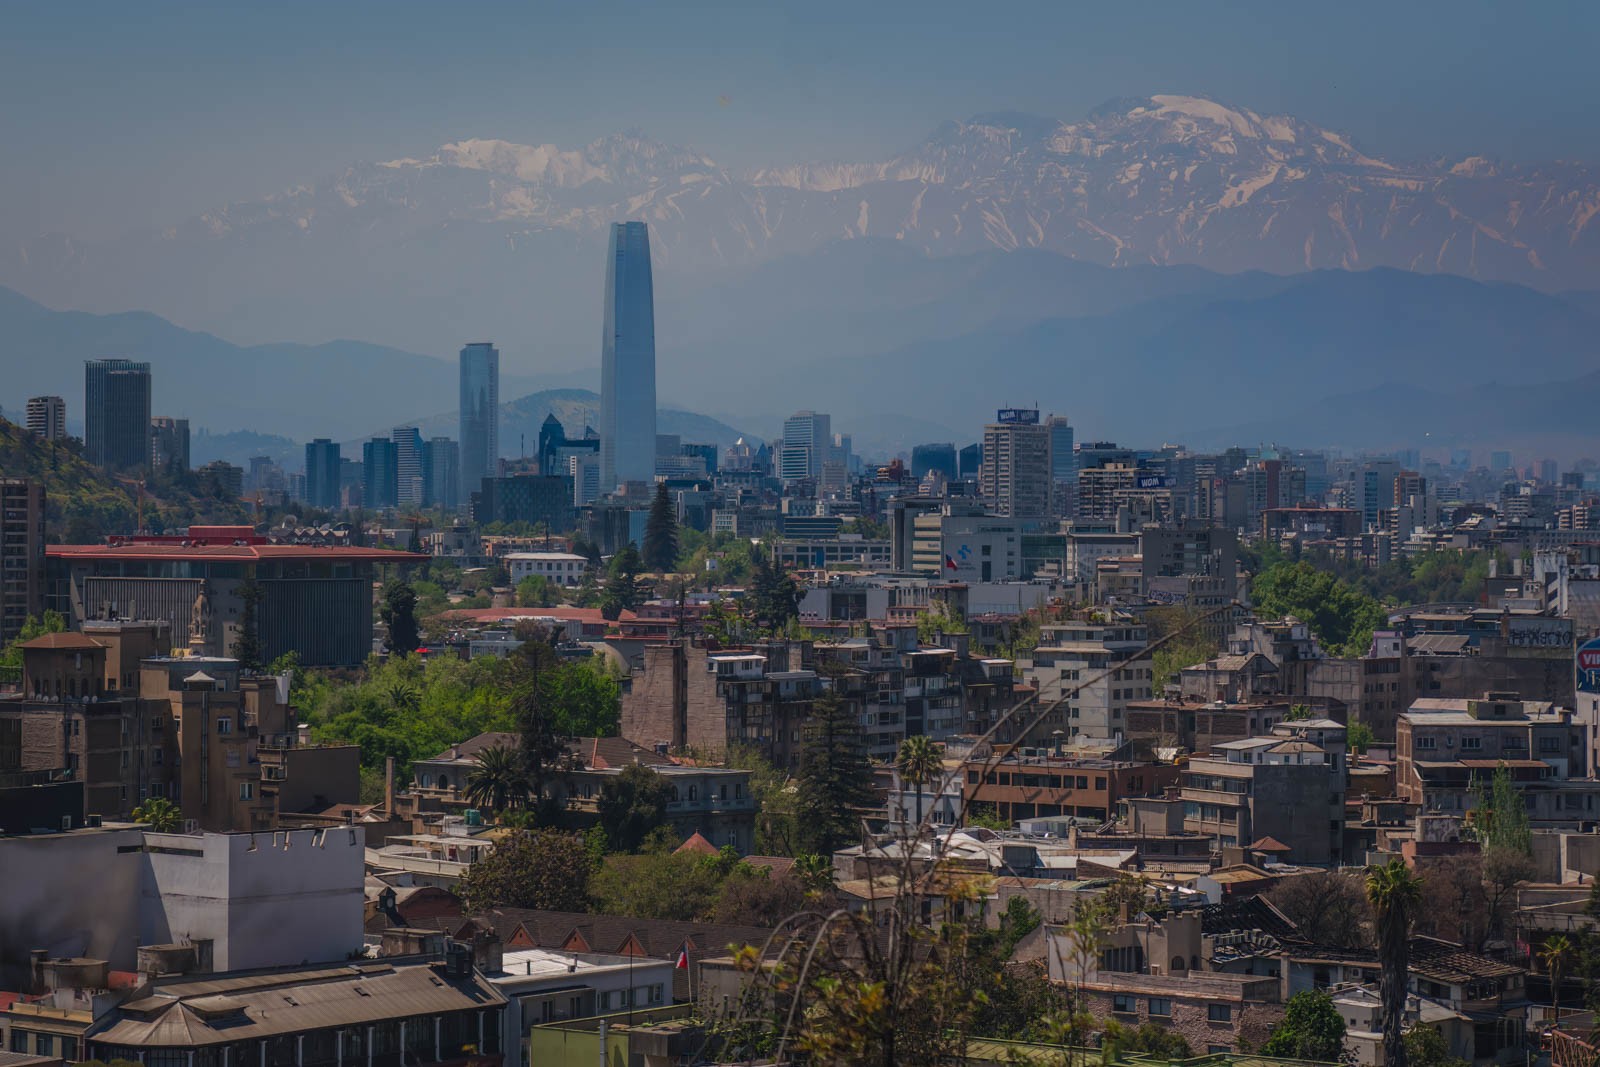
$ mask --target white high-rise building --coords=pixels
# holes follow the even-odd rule
[[[393,428],[391,436],[396,450],[397,500],[399,506],[422,506],[425,501],[425,485],[421,438],[418,429],[413,426],[401,426]]]
[[[827,414],[807,410],[798,412],[784,421],[783,449],[780,455],[780,478],[820,477],[823,464],[833,459],[834,439],[831,429],[831,417]],[[802,472],[799,449],[804,449],[804,468]]]
[[[1052,493],[1050,431],[1040,423],[1037,409],[1000,409],[996,422],[985,427],[980,485],[981,494],[988,506],[1000,515],[1013,518],[1040,519],[1049,515]]]

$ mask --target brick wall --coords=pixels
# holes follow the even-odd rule
[[[1152,1016],[1149,1010],[1151,997],[1143,993],[1122,995],[1134,1006],[1132,1012],[1114,1010],[1117,999],[1114,994],[1095,991],[1085,991],[1091,1003],[1091,1014],[1098,1019],[1114,1019],[1126,1026],[1134,1027],[1151,1022],[1182,1035],[1195,1055],[1204,1055],[1210,1048],[1226,1046],[1228,1051],[1237,1051],[1239,1038],[1243,1037],[1252,1049],[1260,1047],[1283,1017],[1282,1005],[1251,1001],[1225,1003],[1221,1000],[1173,995],[1165,996],[1170,1006],[1170,1016]],[[1210,1020],[1212,1005],[1227,1008],[1229,1018],[1226,1022]]]

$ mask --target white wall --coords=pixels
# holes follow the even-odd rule
[[[363,948],[365,830],[358,826],[341,826],[320,830],[271,831],[252,834],[147,835],[151,845],[174,850],[151,852],[139,932],[142,943],[165,943],[212,938],[214,970],[221,971],[344,959]]]
[[[108,960],[114,969],[131,970],[136,962],[138,919],[145,856],[139,849],[144,837],[139,829],[107,829],[0,839],[0,872],[4,872],[5,904],[0,909],[0,980],[14,977],[19,966],[25,973],[30,950],[46,949],[52,957],[81,956]],[[14,983],[0,988],[19,988]]]

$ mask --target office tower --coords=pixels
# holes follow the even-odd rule
[[[913,477],[919,481],[931,471],[939,471],[952,481],[958,477],[956,451],[952,443],[931,443],[913,446],[911,456],[912,460],[911,467]]]
[[[219,493],[227,498],[237,500],[242,496],[244,489],[244,469],[219,459],[200,466],[195,470],[202,483],[211,492]]]
[[[987,505],[999,515],[1015,518],[1038,519],[1049,515],[1052,483],[1049,430],[1040,423],[1037,409],[1000,409],[996,422],[985,427],[980,491]]]
[[[958,473],[961,478],[979,478],[981,471],[983,452],[981,443],[976,443],[963,447],[958,454]]]
[[[190,432],[188,419],[163,416],[152,417],[150,431],[151,464],[156,471],[177,470],[188,470],[190,465]]]
[[[1553,485],[1557,483],[1559,470],[1557,460],[1549,458],[1540,461],[1540,481]]]
[[[1076,496],[1076,460],[1074,448],[1074,431],[1067,416],[1050,415],[1045,421],[1049,442],[1052,477],[1052,514],[1063,517],[1070,516]]]
[[[856,458],[853,452],[853,442],[851,434],[835,433],[833,437],[832,461],[841,464],[845,471],[853,473],[856,463]]]
[[[41,396],[28,399],[26,407],[26,424],[29,431],[46,440],[58,440],[66,436],[64,399],[58,396]]]
[[[314,508],[335,509],[340,507],[341,468],[342,462],[340,445],[328,438],[317,438],[306,445],[305,470],[305,502]]]
[[[392,430],[391,437],[396,449],[397,493],[397,505],[420,507],[424,503],[423,451],[420,433],[415,426],[399,426]]]
[[[1510,451],[1493,451],[1490,455],[1489,470],[1494,473],[1507,472],[1512,469],[1512,460]]]
[[[460,480],[460,458],[458,442],[445,437],[434,437],[426,443],[427,466],[425,476],[427,487],[425,502],[427,506],[438,507],[451,510],[457,509],[461,503]]]
[[[612,225],[606,272],[602,350],[601,443],[601,491],[610,493],[620,482],[652,479],[655,470],[656,382],[652,278],[648,232],[644,222],[626,222]]]
[[[597,453],[568,455],[568,472],[572,480],[574,493],[573,502],[575,508],[588,507],[600,494],[600,462]]]
[[[833,437],[831,430],[831,417],[827,414],[807,410],[798,412],[784,421],[783,452],[780,458],[780,476],[786,479],[820,476],[823,464],[832,457]],[[790,470],[798,470],[798,459],[784,460],[784,456],[798,457],[799,453],[790,450],[805,449],[805,471],[791,475]]]
[[[499,458],[498,427],[498,387],[499,353],[491,342],[470,343],[460,350],[459,443],[459,482],[469,491],[476,490],[481,479],[495,476]]]
[[[150,460],[151,386],[150,363],[118,359],[86,360],[85,419],[85,441],[87,457],[91,463],[113,470],[146,469]]]
[[[0,479],[0,644],[8,644],[16,638],[30,616],[37,618],[42,616],[45,579],[45,491],[42,485],[23,479]]]
[[[398,487],[397,448],[393,440],[375,436],[363,445],[363,507],[370,509],[394,508],[398,502]]]

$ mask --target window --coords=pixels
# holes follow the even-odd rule
[[[1136,998],[1130,995],[1113,995],[1113,1012],[1133,1014],[1137,1012],[1136,1003]]]
[[[239,800],[246,801],[253,799],[253,789],[254,783],[250,782],[241,782],[239,789]]]
[[[1561,749],[1561,738],[1554,736],[1542,736],[1540,739],[1539,749],[1541,753],[1558,753]]]
[[[232,729],[232,722],[231,718],[225,717],[219,717],[217,720],[217,733],[220,735],[227,735],[231,733]]]
[[[1148,1001],[1148,1013],[1151,1016],[1164,1017],[1171,1017],[1171,1004],[1169,999],[1151,997]]]
[[[1463,751],[1474,751],[1481,750],[1482,746],[1482,738],[1477,736],[1463,736],[1461,740],[1461,747]]]
[[[1221,1004],[1208,1005],[1208,1021],[1215,1022],[1231,1022],[1231,1005]]]
[[[1432,750],[1437,748],[1437,738],[1430,736],[1419,736],[1414,738],[1414,747],[1419,750]]]

